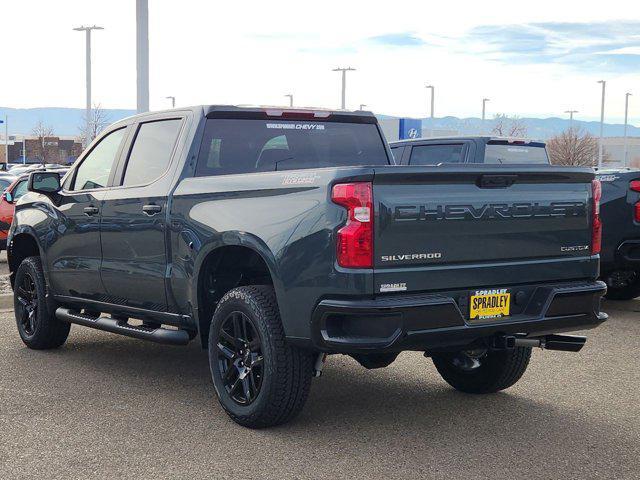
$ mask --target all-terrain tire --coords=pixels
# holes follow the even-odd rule
[[[438,371],[444,380],[457,390],[467,393],[481,394],[494,393],[512,386],[521,378],[528,366],[532,349],[528,347],[517,347],[513,349],[497,351],[487,351],[485,355],[479,359],[480,365],[471,369],[463,369],[456,365],[455,354],[434,355],[432,359]]]
[[[608,286],[607,291],[605,298],[612,300],[618,300],[622,301],[627,300],[631,300],[639,296],[640,296],[640,281],[636,281],[634,284],[628,285],[624,287],[612,287]]]
[[[271,286],[245,286],[236,288],[226,293],[220,301],[214,313],[209,334],[208,350],[211,373],[219,402],[229,416],[240,425],[251,428],[262,428],[285,423],[297,415],[303,407],[308,396],[313,373],[313,358],[311,352],[290,345],[286,342],[275,294]],[[254,329],[258,333],[262,358],[261,383],[259,392],[251,403],[243,405],[236,402],[225,386],[220,366],[220,353],[221,329],[227,319],[239,312],[244,315]]]
[[[35,256],[24,258],[19,266],[14,280],[14,309],[18,331],[23,342],[29,348],[38,350],[58,348],[65,343],[70,331],[70,324],[57,319],[47,300],[47,287],[40,257]]]

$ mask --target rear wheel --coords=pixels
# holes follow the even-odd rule
[[[286,343],[273,287],[267,286],[247,286],[230,290],[220,301],[214,314],[209,336],[209,359],[212,378],[220,404],[234,421],[246,427],[259,428],[285,423],[299,413],[307,399],[313,372],[312,354]]]
[[[456,389],[468,393],[494,393],[512,386],[522,377],[529,363],[532,348],[528,347],[517,347],[513,349],[492,351],[484,349],[455,352],[450,354],[434,355],[432,359],[438,371],[444,380]]]
[[[48,349],[57,348],[66,342],[70,329],[70,324],[59,320],[55,316],[54,312],[50,311],[46,296],[47,288],[40,258],[33,256],[23,260],[16,273],[14,285],[14,310],[18,331],[22,340],[31,349]]]
[[[640,272],[634,271],[618,271],[612,273],[607,279],[607,292],[605,296],[607,299],[614,300],[630,300],[640,296]]]

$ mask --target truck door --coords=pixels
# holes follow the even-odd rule
[[[84,157],[65,182],[59,196],[58,213],[60,217],[56,229],[51,230],[47,256],[52,291],[59,295],[102,300],[105,293],[99,270],[101,259],[100,232],[100,216],[103,197],[124,143],[128,127],[122,127],[106,134]]]
[[[169,172],[184,118],[178,116],[174,118],[164,118],[157,120],[143,121],[134,126],[136,131],[131,144],[125,147],[127,154],[123,155],[114,180],[114,186],[105,192],[101,223],[101,236],[102,254],[101,277],[112,303],[157,311],[167,311],[165,280],[167,266],[166,237],[167,202],[172,176]]]

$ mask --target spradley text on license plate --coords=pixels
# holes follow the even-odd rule
[[[507,289],[489,289],[485,290],[479,290],[470,296],[470,320],[476,319],[480,320],[500,318],[510,315],[510,293],[507,292]]]

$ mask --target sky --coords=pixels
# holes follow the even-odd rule
[[[361,103],[377,113],[404,116],[427,116],[429,99],[427,84],[435,85],[435,116],[480,117],[483,98],[489,98],[487,113],[539,117],[564,116],[567,109],[579,110],[575,117],[584,120],[600,119],[600,79],[607,80],[605,122],[623,122],[625,92],[633,92],[629,105],[630,123],[640,126],[640,2],[611,0],[606,2],[541,0],[535,2],[499,1],[332,1],[246,1],[149,0],[150,56],[150,109],[169,108],[168,96],[176,96],[177,106],[209,103],[285,105],[290,92],[297,106],[337,108],[340,102],[340,74],[331,70],[336,67],[356,67],[347,77],[347,108],[356,109]],[[135,0],[2,0],[2,51],[9,59],[0,75],[0,106],[20,108],[51,106],[62,107],[85,107],[85,77],[84,34],[71,29],[80,25],[101,25],[105,30],[94,32],[92,41],[93,101],[107,108],[136,108]]]

